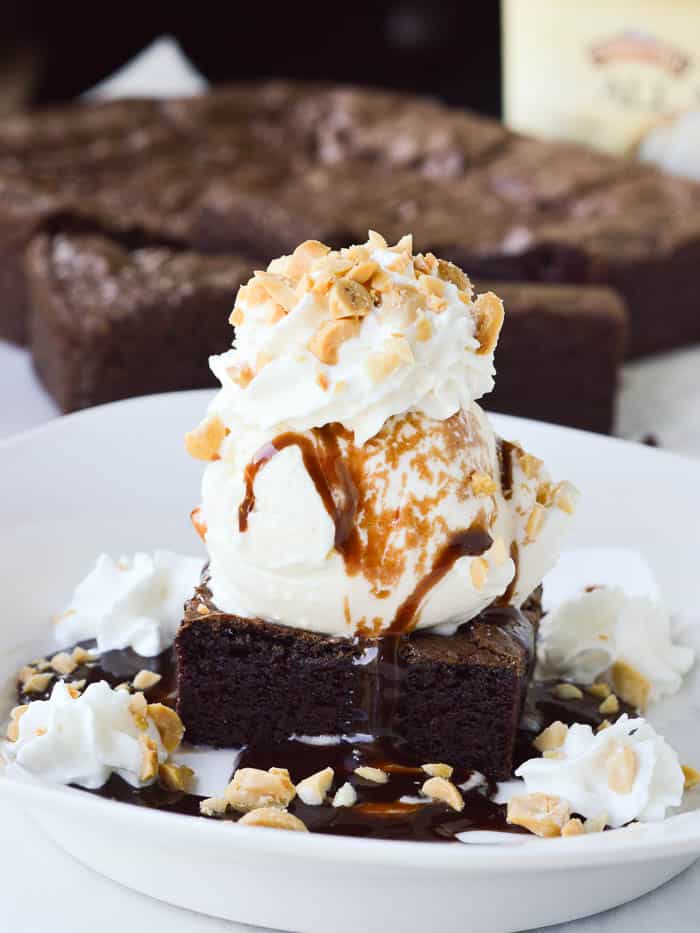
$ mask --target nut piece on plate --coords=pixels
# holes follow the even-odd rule
[[[205,816],[216,817],[224,816],[228,808],[228,801],[222,797],[220,798],[207,798],[200,801],[199,809],[201,814]]]
[[[357,793],[353,785],[348,782],[346,782],[337,790],[332,801],[332,807],[353,807],[357,801]]]
[[[142,755],[141,766],[139,774],[139,780],[145,783],[151,781],[157,775],[159,766],[158,759],[158,750],[156,745],[152,738],[145,733],[139,736],[139,743],[142,747]]]
[[[559,749],[563,745],[568,733],[568,727],[563,723],[559,721],[555,721],[542,731],[533,742],[533,747],[542,753]]]
[[[241,825],[304,832],[309,832],[303,821],[287,811],[273,807],[259,807],[247,812],[235,825]]]
[[[182,721],[177,713],[171,708],[160,703],[152,703],[147,705],[147,711],[149,716],[153,721],[158,731],[164,747],[170,753],[174,752],[181,743],[185,730]]]
[[[651,692],[651,682],[633,667],[623,660],[619,660],[611,667],[610,674],[612,684],[616,694],[638,710],[643,711],[647,706]]]
[[[77,663],[72,655],[65,652],[60,652],[53,656],[50,662],[51,667],[57,674],[67,675],[71,674],[77,667]]]
[[[427,774],[432,777],[439,777],[447,779],[452,778],[453,770],[452,766],[442,763],[426,763],[421,766],[421,769]]]
[[[45,673],[33,673],[23,682],[23,693],[43,693],[48,687],[54,676],[53,672],[47,672]]]
[[[284,808],[295,798],[296,790],[292,783],[287,769],[271,768],[267,771],[254,768],[241,768],[236,771],[232,780],[224,791],[224,796],[230,806],[241,812],[245,812],[263,808],[275,807]]]
[[[578,818],[571,818],[564,825],[560,834],[564,837],[570,837],[584,835],[585,833],[584,823]]]
[[[177,765],[171,761],[160,765],[158,772],[159,782],[167,789],[173,791],[187,792],[191,790],[194,780],[194,771],[186,765]]]
[[[459,811],[463,810],[465,805],[464,800],[458,788],[450,781],[443,777],[431,777],[423,785],[421,789],[422,794],[436,801],[445,803],[454,810]]]
[[[600,712],[605,715],[614,714],[619,712],[619,702],[617,697],[613,692],[600,704],[599,709]]]
[[[303,803],[310,805],[322,805],[333,781],[334,773],[332,768],[328,767],[304,779],[296,785],[296,793]]]
[[[146,690],[160,682],[162,675],[147,669],[143,669],[136,674],[132,682],[134,688],[139,691]]]
[[[375,783],[384,784],[388,782],[389,778],[388,774],[381,769],[369,766],[360,766],[356,768],[354,773],[365,780]]]
[[[570,818],[571,812],[568,802],[556,796],[539,793],[534,793],[512,797],[508,803],[506,820],[509,824],[522,826],[538,836],[545,837],[553,837],[560,836],[563,828]]]
[[[336,320],[325,322],[319,329],[309,342],[309,350],[324,364],[333,365],[337,364],[339,348],[344,342],[359,333],[359,322],[353,318],[342,318]]]
[[[625,795],[631,793],[637,776],[639,764],[636,752],[631,746],[620,743],[609,756],[606,763],[606,770],[608,787],[615,793]]]

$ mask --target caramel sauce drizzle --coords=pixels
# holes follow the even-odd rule
[[[418,621],[421,606],[426,596],[447,574],[452,568],[457,560],[465,556],[479,556],[491,547],[493,539],[485,527],[485,517],[481,513],[468,529],[456,532],[438,554],[430,572],[421,579],[413,591],[400,606],[386,634],[409,634],[415,627]]]
[[[516,445],[499,437],[497,444],[497,451],[500,470],[500,475],[502,492],[505,499],[511,499],[513,488],[513,459],[514,453],[518,449]]]

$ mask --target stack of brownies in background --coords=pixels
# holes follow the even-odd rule
[[[7,119],[0,128],[0,336],[31,345],[37,372],[65,411],[136,394],[214,384],[205,357],[231,343],[228,317],[238,285],[274,257],[310,237],[335,245],[364,241],[370,227],[392,240],[412,231],[417,248],[454,260],[470,274],[479,289],[492,288],[504,298],[508,316],[497,354],[498,387],[488,404],[493,409],[606,432],[612,428],[617,371],[626,347],[634,356],[700,340],[694,278],[700,256],[700,186],[573,145],[541,142],[515,135],[496,122],[409,95],[316,85],[266,83],[223,88],[197,98],[76,105],[50,112]]]

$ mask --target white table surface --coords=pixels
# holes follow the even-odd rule
[[[50,928],[55,933],[92,933],[97,925],[101,933],[121,933],[125,930],[166,930],[170,933],[227,931],[231,933],[244,933],[255,928],[194,914],[132,892],[90,871],[59,850],[21,813],[0,800],[0,930],[33,932]],[[665,448],[700,458],[700,348],[626,366],[621,387],[617,434],[634,440],[653,432]],[[700,894],[700,861],[679,878],[634,903],[596,917],[548,929],[562,933],[698,933],[697,905]],[[206,86],[172,40],[166,37],[156,42],[110,80],[95,90],[96,95],[198,93]],[[0,342],[0,438],[37,426],[60,415],[55,405],[34,379],[28,352]],[[387,918],[386,933],[392,933],[391,920]]]

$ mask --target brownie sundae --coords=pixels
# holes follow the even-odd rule
[[[23,667],[3,751],[13,770],[138,804],[254,826],[400,839],[455,840],[476,829],[568,836],[662,818],[698,777],[638,713],[659,696],[676,690],[693,662],[693,651],[675,643],[663,607],[590,579],[553,605],[540,584],[557,562],[579,494],[569,482],[553,480],[541,460],[517,443],[497,437],[477,401],[494,387],[494,354],[504,317],[503,304],[493,292],[476,295],[463,270],[430,254],[414,253],[410,235],[392,246],[372,231],[366,243],[337,250],[309,240],[257,273],[239,290],[231,316],[236,346],[209,361],[222,386],[184,445],[204,466],[201,504],[192,511],[193,525],[206,546],[208,561],[163,552],[113,559],[104,554],[55,623],[59,650]],[[197,775],[183,760],[183,735],[189,745],[230,750],[230,768],[215,797],[201,794]]]

